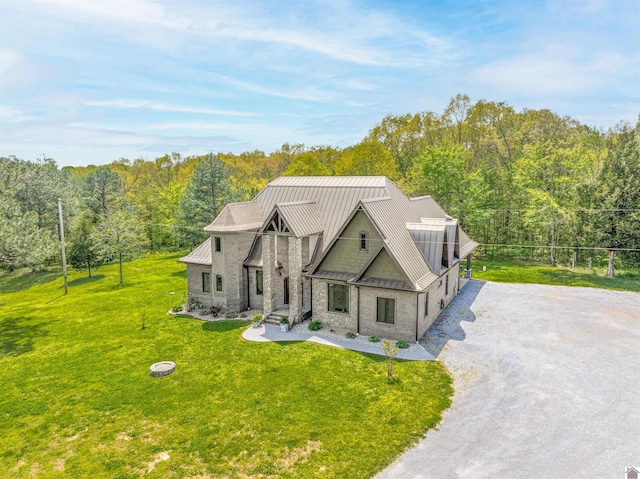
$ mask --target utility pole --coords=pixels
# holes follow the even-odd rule
[[[68,294],[67,265],[66,262],[65,246],[64,231],[63,223],[62,206],[61,200],[62,199],[58,198],[59,224],[61,243],[62,260],[63,266],[64,282],[65,294]]]

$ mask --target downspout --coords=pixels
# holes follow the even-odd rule
[[[416,339],[416,343],[418,343],[419,337],[418,338],[419,322],[419,297],[420,297],[419,293],[417,293],[416,298],[416,324],[415,331]]]
[[[356,333],[359,334],[360,332],[360,290],[359,286],[356,286],[357,290],[357,329]]]
[[[252,309],[251,308],[250,297],[250,276],[248,268],[246,265],[243,265],[243,268],[247,275],[247,302],[248,310]]]
[[[313,278],[310,278],[310,293],[311,297],[310,306],[310,318],[313,318],[313,306],[314,302],[313,293]]]

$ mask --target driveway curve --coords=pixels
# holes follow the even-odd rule
[[[626,467],[640,466],[640,294],[588,288],[494,283],[470,281],[421,341],[424,347],[446,364],[454,377],[455,394],[451,408],[445,413],[438,430],[433,430],[415,447],[378,475],[378,479],[403,478],[587,477],[623,478]]]

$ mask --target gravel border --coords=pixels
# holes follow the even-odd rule
[[[306,320],[301,323],[294,324],[290,331],[301,333],[310,333],[322,337],[339,339],[346,342],[371,346],[376,347],[381,351],[383,351],[382,344],[387,339],[393,344],[397,341],[381,337],[380,336],[380,341],[376,343],[368,341],[368,336],[358,335],[354,338],[348,338],[343,334],[332,332],[324,327],[318,331],[309,331],[308,326],[312,320]],[[411,352],[424,351],[424,348],[420,345],[413,342],[409,342],[409,348],[399,349],[399,351],[407,351]]]

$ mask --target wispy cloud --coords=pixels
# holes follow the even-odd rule
[[[0,104],[0,122],[5,123],[17,123],[34,120],[36,118],[30,115],[26,112],[20,109],[10,105]]]
[[[607,84],[630,62],[621,55],[613,53],[600,55],[592,59],[584,60],[562,54],[546,53],[535,53],[499,60],[485,65],[475,70],[471,76],[473,80],[492,86],[504,92],[518,92],[528,95],[536,95],[560,93],[577,95],[590,90],[595,87]]]
[[[106,23],[125,22],[174,30],[182,35],[213,39],[228,39],[286,46],[345,62],[363,65],[414,68],[453,59],[453,49],[450,40],[403,22],[391,14],[354,7],[348,2],[316,5],[316,10],[323,18],[313,17],[314,21],[292,22],[289,15],[261,17],[253,12],[251,6],[240,3],[232,7],[219,3],[214,3],[194,9],[182,4],[177,8],[171,4],[163,4],[147,0],[26,0],[51,8],[53,13],[72,15],[83,21],[98,25]],[[147,43],[149,38],[143,36],[135,29],[124,30],[124,34],[143,39]]]
[[[332,100],[336,98],[335,94],[328,91],[324,91],[314,87],[308,87],[300,89],[282,90],[277,89],[242,80],[225,75],[214,73],[208,73],[207,77],[213,81],[233,87],[242,90],[254,93],[276,97],[314,102],[324,102]]]
[[[262,113],[237,111],[231,110],[206,108],[178,105],[168,104],[155,101],[130,99],[120,99],[116,100],[94,101],[86,101],[84,106],[94,107],[128,109],[143,109],[156,111],[188,113],[223,116],[248,117],[261,116]]]

